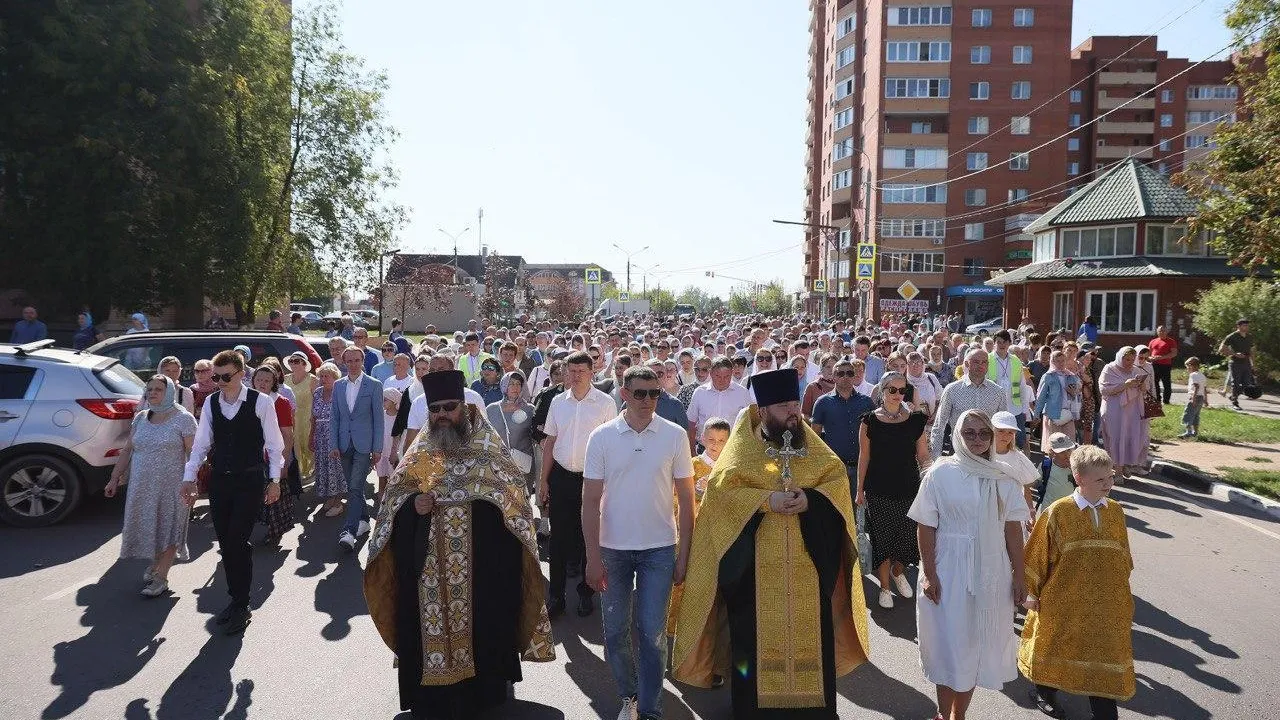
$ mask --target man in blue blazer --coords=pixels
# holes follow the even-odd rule
[[[367,480],[371,467],[378,462],[381,453],[384,429],[383,386],[378,380],[364,374],[365,354],[360,348],[352,346],[343,351],[340,361],[349,374],[336,383],[332,396],[331,457],[341,460],[348,487],[348,502],[344,526],[338,542],[347,551],[355,550],[357,538],[368,533],[370,528],[370,512],[365,500]]]

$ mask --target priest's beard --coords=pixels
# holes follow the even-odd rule
[[[766,414],[763,420],[763,427],[762,434],[767,441],[779,447],[783,446],[783,436],[786,431],[790,430],[792,434],[791,446],[798,449],[804,447],[806,435],[801,426],[802,421],[796,416],[790,416],[779,418]]]
[[[459,454],[471,444],[471,428],[466,422],[456,423],[450,418],[441,418],[430,421],[429,438],[433,448],[446,455],[452,455]]]

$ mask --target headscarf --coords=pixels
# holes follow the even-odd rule
[[[166,412],[175,409],[176,391],[176,386],[170,378],[162,374],[158,373],[150,379],[160,379],[164,381],[165,385],[165,393],[161,402],[157,404],[148,403],[147,411],[154,412]]]
[[[1114,360],[1104,366],[1099,378],[1099,386],[1105,397],[1105,390],[1120,386],[1127,380],[1134,377],[1141,371],[1136,358],[1133,365],[1129,370],[1125,370],[1121,364],[1123,357],[1130,352],[1137,353],[1133,346],[1123,346],[1118,349]],[[1133,401],[1139,399],[1142,391],[1139,387],[1135,389],[1127,389],[1120,393],[1118,398],[1123,406],[1127,406]]]
[[[507,394],[507,389],[513,379],[518,378],[523,386],[527,384],[527,379],[521,371],[516,370],[508,372],[501,377],[499,381],[499,387],[502,397],[502,402],[508,401]]]
[[[138,312],[131,315],[129,319],[136,321],[142,325],[142,329],[134,328],[130,328],[128,333],[137,332],[149,331],[149,324],[146,316],[142,312]]]

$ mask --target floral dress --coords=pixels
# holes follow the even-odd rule
[[[347,491],[347,484],[340,459],[332,459],[329,454],[333,448],[330,436],[332,413],[331,399],[325,399],[323,386],[316,388],[313,396],[311,432],[314,441],[315,493],[318,498],[346,497]]]

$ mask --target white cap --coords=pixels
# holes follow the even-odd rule
[[[994,428],[1008,430],[1018,430],[1019,428],[1015,416],[1011,413],[1007,411],[998,411],[992,417],[992,423]]]

